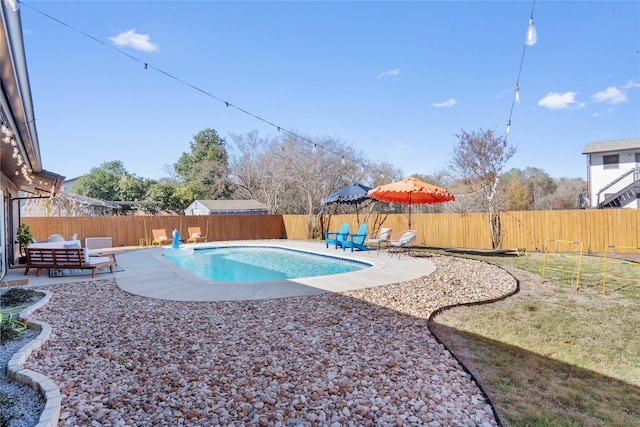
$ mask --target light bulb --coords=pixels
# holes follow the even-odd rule
[[[510,132],[511,122],[509,121],[507,125],[506,132],[504,132],[508,135]]]
[[[534,45],[537,41],[537,36],[536,29],[534,23],[533,18],[530,18],[525,43],[528,47]]]
[[[516,85],[515,92],[515,100],[518,104],[520,101],[520,96],[519,87],[520,86]]]

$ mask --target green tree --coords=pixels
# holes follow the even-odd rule
[[[170,209],[178,209],[178,206],[174,205],[174,195],[178,188],[176,184],[168,183],[158,183],[156,182],[150,186],[145,195],[145,200],[150,201],[157,201],[162,203],[165,208]]]
[[[76,183],[70,190],[74,193],[106,201],[138,201],[145,200],[147,191],[154,183],[154,181],[139,177],[130,173],[126,170],[122,161],[111,161],[109,162],[104,162],[98,167],[92,168],[88,174],[80,177]]]
[[[532,193],[526,184],[522,181],[517,179],[511,181],[507,186],[507,191],[505,209],[511,211],[518,211],[531,210],[533,203]]]
[[[503,182],[507,192],[505,206],[506,210],[513,210],[548,209],[548,204],[549,196],[555,192],[557,187],[557,183],[547,172],[542,169],[532,167],[528,167],[523,170],[516,168],[512,168],[501,176],[501,181]],[[515,194],[519,194],[524,200],[519,201],[514,199]],[[519,209],[514,208],[519,206]]]
[[[206,129],[195,135],[190,145],[190,153],[183,152],[174,166],[177,178],[181,181],[181,190],[184,196],[193,197],[187,205],[196,199],[230,199],[233,193],[233,186],[229,177],[228,156],[226,148],[226,141],[218,135],[214,129]]]
[[[123,162],[119,161],[113,161],[109,162],[103,162],[99,167],[95,167],[90,170],[89,174],[83,176],[78,179],[76,183],[70,190],[74,193],[102,200],[121,200],[119,194],[120,187],[119,186],[120,182],[128,173],[124,167]]]

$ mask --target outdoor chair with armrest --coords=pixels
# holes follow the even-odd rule
[[[326,248],[328,248],[330,244],[335,245],[336,250],[340,245],[341,247],[349,234],[349,223],[343,223],[340,228],[338,232],[325,232],[325,240]]]
[[[360,224],[357,234],[348,234],[345,240],[342,245],[343,249],[350,248],[352,253],[354,249],[365,251],[369,251],[368,247],[363,244],[366,238],[367,223]]]
[[[391,255],[395,253],[400,257],[401,253],[405,252],[409,255],[413,254],[415,241],[417,234],[417,230],[408,230],[392,235],[389,242],[389,254]]]
[[[188,236],[189,236],[186,241],[188,243],[192,243],[207,242],[207,237],[206,235],[202,235],[200,227],[188,227]]]
[[[160,245],[171,244],[172,242],[172,238],[167,235],[166,229],[154,229],[152,230],[153,238],[152,245]]]
[[[389,245],[390,237],[392,229],[390,228],[381,228],[372,234],[377,237],[370,239],[368,239],[364,242],[371,245],[377,245],[377,250],[379,254],[382,244],[386,244],[387,248]]]

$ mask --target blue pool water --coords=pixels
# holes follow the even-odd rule
[[[202,279],[213,281],[230,282],[247,282],[280,280],[328,275],[351,272],[361,270],[370,266],[369,264],[287,249],[270,247],[222,247],[220,248],[196,249],[192,256],[173,256],[165,254],[166,258],[185,270]]]

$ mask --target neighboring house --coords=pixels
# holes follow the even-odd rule
[[[185,215],[214,215],[237,214],[242,214],[246,215],[251,214],[269,214],[266,205],[254,200],[196,200],[189,205],[185,210]]]
[[[18,245],[14,243],[16,239],[16,231],[20,222],[20,210],[19,201],[31,197],[40,197],[56,193],[65,177],[44,170],[42,164],[24,50],[20,15],[17,1],[0,1],[1,24],[0,29],[0,154],[0,277],[4,276],[9,263],[13,264],[20,254]]]
[[[628,139],[590,143],[585,146],[583,152],[587,157],[588,176],[587,181],[591,207],[600,208],[620,207],[627,208],[640,208],[640,138],[630,138]]]
[[[78,210],[82,211],[82,215],[93,216],[101,216],[112,215],[121,209],[120,205],[116,202],[105,201],[74,193],[70,191],[80,177],[67,179],[62,183],[60,191],[63,194],[77,206]]]
[[[82,195],[60,191],[53,199],[49,198],[32,199],[24,200],[21,206],[20,213],[22,217],[39,217],[54,216],[58,217],[69,216],[106,216],[113,215],[120,212],[121,206],[116,202],[110,202],[92,198]]]

